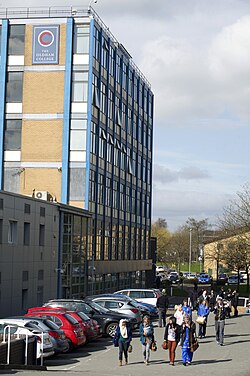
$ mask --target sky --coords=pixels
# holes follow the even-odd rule
[[[250,0],[98,0],[96,4],[93,0],[91,5],[119,42],[123,44],[132,56],[134,61],[150,82],[155,96],[154,133],[153,200],[153,221],[160,217],[166,219],[170,230],[174,231],[184,224],[189,216],[199,220],[208,218],[210,224],[215,225],[222,211],[250,179],[250,15]],[[90,1],[80,0],[43,0],[42,6],[89,6]],[[20,4],[18,0],[1,0],[0,7],[16,7]],[[30,7],[41,6],[39,0],[25,0],[25,6]]]

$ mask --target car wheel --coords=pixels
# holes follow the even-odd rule
[[[108,324],[106,328],[106,334],[111,337],[113,338],[115,334],[115,332],[118,326],[118,323],[113,322],[113,323]]]
[[[73,351],[74,347],[72,341],[68,338],[67,337],[67,341],[69,345],[68,351],[67,349],[66,353],[69,353]]]

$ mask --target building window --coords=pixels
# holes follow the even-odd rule
[[[85,191],[86,179],[85,174],[86,176],[86,172],[85,168],[71,168],[69,172],[69,178],[70,182],[69,187],[69,199],[72,200],[78,201],[83,201],[85,197]]]
[[[74,30],[74,36],[73,53],[76,54],[88,54],[89,52],[89,27],[79,25],[75,25]]]
[[[29,271],[23,271],[22,274],[22,282],[27,282],[29,279]]]
[[[88,72],[73,72],[72,79],[72,102],[87,102],[88,96]]]
[[[24,227],[23,240],[23,244],[27,246],[30,245],[30,223],[26,222],[24,222]]]
[[[38,286],[37,289],[37,304],[38,306],[42,306],[44,302],[43,295],[43,288],[44,290],[43,286]]]
[[[26,214],[30,214],[30,205],[28,204],[24,204],[24,213]]]
[[[39,230],[39,246],[44,246],[45,244],[45,225],[41,224],[40,223]]]
[[[5,123],[5,133],[4,146],[4,150],[21,150],[21,138],[22,124],[22,120],[6,120]]]
[[[86,131],[84,130],[71,130],[70,135],[70,150],[86,150]]]
[[[2,244],[3,240],[3,219],[0,219],[0,244]]]
[[[3,199],[0,199],[0,210],[3,210]]]
[[[38,280],[44,280],[44,270],[38,270]]]
[[[24,55],[24,50],[25,30],[25,25],[11,25],[9,28],[9,33],[8,50],[8,54],[11,55]]]
[[[28,289],[22,289],[22,310],[26,310],[28,307]]]
[[[23,90],[23,73],[21,72],[8,72],[7,76],[6,93],[6,102],[9,103],[20,103],[22,102]]]
[[[16,244],[17,242],[17,222],[15,221],[9,221],[8,236],[8,243],[11,244]]]
[[[45,208],[44,207],[40,207],[40,215],[41,217],[45,217]]]

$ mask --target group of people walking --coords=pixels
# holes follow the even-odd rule
[[[182,350],[182,364],[186,366],[191,364],[194,351],[199,347],[196,334],[196,324],[192,319],[193,309],[186,299],[178,306],[173,316],[169,317],[167,324],[166,321],[166,313],[169,305],[169,301],[165,290],[162,290],[162,294],[157,301],[157,306],[159,314],[159,318],[158,327],[165,327],[162,346],[164,349],[168,349],[169,355],[169,365],[174,366],[175,362],[175,354],[177,346],[180,345]],[[223,291],[216,296],[212,291],[209,296],[204,290],[196,307],[197,313],[198,335],[199,339],[206,337],[206,330],[208,317],[211,312],[214,314],[215,324],[215,333],[216,341],[220,346],[224,346],[224,334],[225,320],[227,316],[227,308],[222,295]],[[123,356],[124,358],[124,365],[128,364],[128,353],[131,349],[132,333],[129,324],[126,320],[121,320],[115,334],[113,340],[114,346],[119,347],[119,366],[123,365]],[[139,331],[140,341],[142,345],[142,351],[144,363],[148,366],[150,359],[150,352],[155,349],[154,327],[148,316],[145,316],[140,324]],[[235,313],[238,311],[236,305]]]

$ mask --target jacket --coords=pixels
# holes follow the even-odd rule
[[[160,296],[157,300],[156,305],[157,308],[160,308],[167,309],[169,304],[169,300],[167,296],[165,295]]]
[[[178,324],[176,324],[175,329],[175,340],[177,344],[178,344],[180,340],[181,328]],[[170,324],[168,323],[165,329],[164,337],[164,341],[165,339],[167,342],[168,338],[168,331]]]
[[[194,322],[192,320],[190,328],[188,329],[189,341],[189,346],[191,346],[191,344],[195,342],[196,338],[196,326]],[[181,328],[180,337],[180,345],[182,346],[185,340],[186,336],[186,326],[184,323]]]
[[[220,308],[218,305],[216,305],[214,311],[215,317],[215,321],[221,321],[225,320],[226,316],[226,309],[223,304]]]
[[[182,305],[182,309],[184,313],[184,315],[190,315],[191,319],[192,317],[192,311],[191,307],[187,305],[188,306]]]
[[[139,329],[140,339],[140,341],[144,346],[146,342],[146,336],[144,334],[144,327],[143,323],[141,323]],[[153,341],[154,339],[154,329],[152,323],[150,323],[150,327],[147,337],[148,338]]]
[[[210,310],[209,309],[206,305],[200,304],[198,308],[197,314],[198,316],[202,316],[207,318],[209,314]]]
[[[112,340],[115,347],[118,347],[118,345],[121,334],[119,324],[116,329],[115,336],[114,334],[113,340]],[[132,340],[132,331],[130,326],[127,322],[126,324],[128,337],[126,341],[126,342],[130,343]]]

